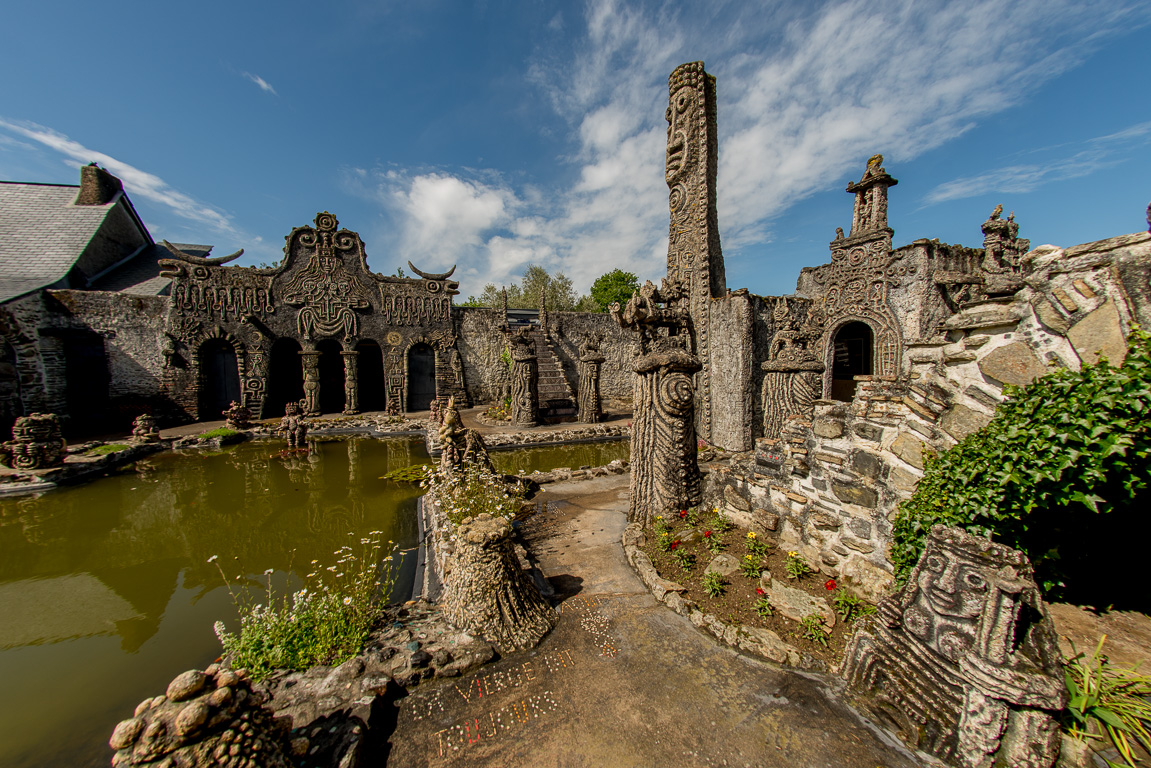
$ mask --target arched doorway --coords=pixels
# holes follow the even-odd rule
[[[356,345],[357,357],[357,373],[360,411],[383,411],[386,407],[386,382],[382,350],[379,344],[372,340],[363,340]]]
[[[266,395],[264,402],[262,418],[276,418],[284,415],[286,403],[297,402],[304,398],[302,361],[300,356],[301,346],[296,340],[288,338],[280,338],[275,341],[270,352],[269,370]]]
[[[871,375],[873,371],[874,336],[870,326],[863,322],[856,321],[845,324],[835,335],[832,346],[832,365],[831,398],[840,401],[851,402],[856,388],[855,375]]]
[[[407,410],[411,412],[428,410],[432,400],[436,397],[435,376],[435,355],[433,350],[427,343],[418,343],[411,347],[408,353],[408,376],[407,380],[408,398]]]
[[[198,417],[200,421],[216,420],[222,418],[223,411],[227,409],[232,401],[241,401],[241,394],[237,360],[235,350],[231,343],[222,338],[214,338],[207,341],[201,346],[199,356],[201,373],[200,378],[199,409]]]
[[[0,341],[0,435],[7,439],[16,418],[23,415],[23,409],[15,349],[6,341]]]
[[[319,359],[320,392],[319,396],[321,413],[339,413],[344,410],[345,402],[345,385],[344,360],[341,353],[342,347],[340,343],[333,339],[325,339],[317,344],[316,349],[321,353]]]

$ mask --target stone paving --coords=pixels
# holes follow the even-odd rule
[[[625,524],[628,476],[610,476],[580,483],[556,483],[538,497],[549,502],[549,510],[527,525],[524,534],[559,600],[560,623],[535,650],[510,655],[462,678],[419,686],[400,702],[387,763],[405,766],[777,766],[823,768],[909,768],[927,762],[877,733],[839,700],[837,679],[782,670],[724,648],[654,600],[627,565],[619,541]]]

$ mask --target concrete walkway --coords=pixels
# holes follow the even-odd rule
[[[559,599],[560,623],[535,650],[512,655],[457,680],[421,686],[400,703],[388,764],[400,766],[613,766],[777,766],[791,768],[911,768],[924,762],[871,729],[836,697],[837,680],[777,669],[723,647],[653,599],[627,565],[619,541],[626,523],[627,475],[551,485],[537,498],[549,501],[549,510],[526,525],[524,533]]]

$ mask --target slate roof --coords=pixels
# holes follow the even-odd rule
[[[0,302],[5,302],[33,291],[53,285],[66,276],[119,197],[106,205],[76,206],[72,204],[79,190],[79,186],[0,182]]]
[[[171,282],[170,278],[158,276],[160,270],[157,260],[161,258],[170,258],[171,254],[162,244],[158,243],[144,248],[131,261],[116,268],[97,279],[89,286],[90,290],[118,292],[140,295],[165,295]],[[208,245],[173,243],[180,251],[194,255],[206,257],[210,254],[213,246]]]

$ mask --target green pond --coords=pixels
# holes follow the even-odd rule
[[[313,559],[332,563],[336,549],[374,530],[406,550],[392,598],[401,601],[411,596],[418,531],[414,513],[419,487],[379,479],[389,471],[429,460],[421,439],[351,439],[312,442],[308,454],[280,455],[282,443],[253,442],[214,452],[162,453],[94,482],[33,497],[0,498],[0,677],[5,691],[0,704],[0,766],[107,766],[112,754],[106,743],[116,722],[130,716],[137,702],[162,692],[172,677],[187,669],[209,665],[221,652],[211,624],[218,619],[237,629],[237,615],[212,556],[231,578],[240,574],[261,587],[267,568],[278,591],[296,588]],[[492,453],[497,466],[504,472],[603,464],[628,455],[628,443],[621,441]]]

